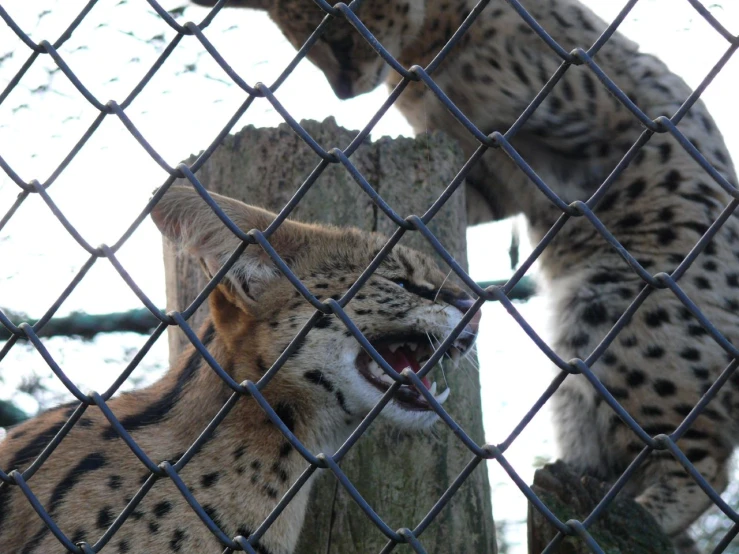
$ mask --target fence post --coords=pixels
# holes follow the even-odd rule
[[[450,431],[438,423],[433,433],[408,435],[382,427],[377,421],[340,464],[365,499],[392,528],[416,527],[473,456]],[[277,128],[246,127],[236,135],[227,137],[197,175],[207,189],[273,210],[280,210],[320,160],[285,124]],[[465,161],[455,143],[438,133],[413,139],[387,139],[363,145],[350,159],[390,205],[403,215],[421,214],[439,195]],[[380,552],[387,541],[330,474],[325,474],[315,484],[297,554],[366,554]],[[481,462],[420,538],[428,554],[494,554],[496,550],[490,491],[485,463]],[[390,235],[396,226],[379,211],[342,166],[328,167],[291,215],[299,220],[358,226]],[[453,392],[447,407],[454,418],[477,443],[483,442],[480,390],[477,372],[467,363],[446,375]],[[186,257],[178,258],[165,248],[168,309],[183,309],[205,284],[199,268]],[[465,239],[466,220],[464,198],[460,189],[434,219],[430,227],[459,262],[466,266]],[[306,129],[324,148],[348,145],[356,134],[338,127],[332,118],[322,123],[302,122]],[[179,329],[170,328],[170,357],[174,360],[186,341]],[[418,233],[407,233],[402,243],[430,252],[430,247]],[[207,303],[195,316],[194,327],[204,318]]]

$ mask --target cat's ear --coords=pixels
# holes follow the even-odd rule
[[[226,8],[230,7],[243,8],[249,8],[266,11],[270,9],[274,2],[270,0],[229,0],[226,4]],[[216,4],[218,0],[192,0],[194,4],[208,7],[212,7]]]
[[[215,275],[241,243],[240,239],[230,230],[194,189],[188,186],[171,186],[152,210],[151,216],[160,231],[180,249],[201,260],[208,275]],[[279,278],[281,274],[268,254],[256,243],[247,247],[228,272],[226,278],[236,293],[248,303],[257,302],[272,280]],[[270,237],[269,242],[289,267],[310,253],[311,243],[315,244],[315,239],[327,239],[319,235],[331,232],[327,229],[285,220]],[[265,230],[276,216],[272,213],[214,193],[209,194],[232,222],[244,232],[254,229]]]

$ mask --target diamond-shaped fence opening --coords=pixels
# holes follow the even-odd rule
[[[402,542],[417,552],[424,552],[423,533],[481,461],[493,458],[500,464],[531,503],[559,532],[546,550],[553,551],[566,536],[578,537],[594,552],[603,552],[589,531],[653,450],[667,452],[680,463],[714,504],[736,524],[715,551],[722,551],[739,531],[739,516],[717,493],[676,443],[734,375],[739,351],[684,290],[680,280],[730,218],[739,203],[737,185],[717,170],[694,140],[681,132],[679,123],[688,116],[703,91],[739,48],[739,37],[732,34],[697,0],[686,0],[726,43],[725,53],[707,72],[704,80],[673,113],[654,117],[641,111],[638,98],[630,98],[599,65],[599,55],[638,0],[630,0],[594,44],[579,44],[570,51],[555,41],[518,0],[508,0],[505,8],[519,13],[523,40],[543,40],[562,63],[509,129],[481,130],[452,99],[454,94],[436,84],[434,77],[445,58],[467,35],[490,0],[480,0],[427,66],[404,66],[374,37],[357,11],[358,3],[331,5],[319,0],[310,9],[321,9],[327,15],[272,84],[253,82],[235,72],[204,32],[223,9],[226,1],[219,1],[202,22],[181,22],[154,0],[147,1],[169,31],[163,35],[159,57],[122,98],[113,101],[93,93],[59,52],[96,5],[92,0],[59,35],[35,42],[0,5],[0,17],[26,48],[27,59],[0,95],[2,105],[39,59],[48,58],[78,94],[98,115],[43,183],[13,168],[13,162],[0,155],[0,167],[19,189],[16,203],[3,208],[0,230],[32,196],[39,197],[88,258],[58,298],[35,324],[15,324],[0,310],[0,323],[11,336],[0,351],[1,361],[19,340],[28,340],[78,403],[68,410],[67,419],[49,434],[47,447],[26,467],[0,468],[0,490],[18,486],[46,525],[68,552],[97,552],[110,542],[159,478],[170,480],[204,524],[202,533],[212,533],[227,551],[255,552],[256,543],[318,468],[330,471],[388,541],[386,553]],[[639,441],[641,451],[589,516],[582,521],[558,519],[506,461],[505,451],[563,382],[573,373],[584,377]],[[500,302],[542,352],[561,370],[558,376],[506,440],[497,445],[477,445],[420,383],[485,302]],[[677,429],[655,432],[641,427],[619,402],[619,396],[600,380],[592,368],[650,296],[670,293],[727,356],[726,370],[708,388]],[[435,411],[469,451],[472,459],[422,522],[408,522],[409,527],[393,530],[376,514],[338,465],[403,383],[414,383]],[[623,267],[639,277],[641,289],[594,350],[584,359],[564,359],[531,328],[509,298],[511,291],[556,238],[575,219],[588,222],[592,240],[604,240],[623,258]],[[377,352],[344,309],[405,233],[420,233],[476,298],[474,305],[419,372],[398,374]],[[333,314],[395,383],[337,453],[331,456],[309,451],[295,436],[261,391],[323,314]],[[612,185],[631,164],[638,164],[641,150],[654,136],[670,134],[678,145],[730,199],[713,223],[700,230],[700,239],[671,272],[650,273],[650,266],[621,242],[598,214],[598,204],[606,200]],[[527,183],[558,215],[554,224],[506,284],[484,288],[475,283],[428,228],[429,223],[489,149],[501,149],[527,178]],[[179,475],[238,402],[255,402],[309,465],[261,525],[248,536],[229,537],[188,488]],[[235,382],[209,353],[207,342],[194,333],[187,321],[246,248],[262,248],[316,312],[259,382]],[[358,280],[341,298],[321,302],[293,273],[270,244],[269,238],[329,165],[342,165],[359,187],[398,229]],[[625,145],[622,157],[588,199],[568,202],[555,192],[515,147],[515,139],[573,66],[582,66],[644,130],[637,140]],[[400,215],[374,189],[352,162],[352,155],[412,81],[420,83],[439,100],[464,129],[476,148],[442,196],[423,215]],[[153,460],[142,450],[107,404],[161,334],[171,325],[179,326],[199,353],[229,388],[232,394],[197,440],[174,461]],[[191,305],[181,312],[163,313],[130,276],[117,253],[177,178],[187,180],[242,243]],[[267,230],[244,232],[231,222],[198,180],[198,172],[240,118],[257,100],[268,103],[316,155],[316,168]],[[94,544],[73,541],[57,527],[51,510],[40,503],[34,493],[34,475],[92,405],[97,406],[149,474],[136,493]],[[275,93],[335,21],[345,19],[398,76],[398,84],[372,119],[346,148],[319,144],[290,114]],[[101,258],[111,265],[158,322],[149,340],[110,387],[102,393],[79,391],[38,337],[60,306]],[[91,245],[54,201],[53,185],[107,118],[117,119],[148,156],[169,176],[125,231],[111,245]],[[243,95],[242,103],[192,164],[172,164],[152,146],[127,111],[187,36],[195,39]]]

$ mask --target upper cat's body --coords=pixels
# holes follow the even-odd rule
[[[387,390],[389,381],[336,316],[323,316],[264,389],[262,393],[283,422],[310,452],[332,454]],[[252,398],[242,397],[179,475],[206,512],[229,537],[246,536],[256,530],[308,465]],[[90,406],[27,484],[68,539],[94,544],[130,502],[150,474],[95,406]],[[255,244],[245,251],[210,297],[212,318],[201,331],[201,339],[215,360],[238,383],[260,379],[315,311]],[[443,338],[459,322],[472,303],[459,289],[444,284],[445,277],[426,256],[398,246],[344,309],[392,367],[414,369],[432,352],[427,334]],[[153,386],[111,399],[107,405],[153,463],[179,460],[233,393],[192,348],[177,365]],[[305,285],[320,298],[341,297],[386,242],[382,236],[356,231],[286,222],[270,238],[271,244]],[[204,554],[224,550],[167,477],[159,479],[117,532],[104,552]],[[202,260],[213,275],[240,243],[191,188],[171,187],[156,206],[153,217],[164,234]],[[62,548],[17,486],[0,485],[0,552],[10,554],[49,554]],[[11,431],[0,445],[0,469],[25,471],[77,408],[77,404],[48,411]],[[305,513],[310,482],[299,491],[257,544],[258,554],[291,554],[294,550]],[[437,418],[416,390],[404,385],[381,414],[401,428],[424,428]],[[275,216],[224,197],[212,195],[232,220],[243,230],[265,229]],[[463,353],[472,345],[478,318],[474,317],[454,346]]]
[[[654,291],[592,369],[648,434],[672,433],[727,364],[727,355],[669,290]],[[729,203],[730,197],[668,133],[653,135],[613,184],[594,212],[649,273],[672,272]],[[572,66],[515,136],[511,143],[536,172],[565,202],[588,199],[611,172],[644,130],[634,115],[599,82],[589,67]],[[504,0],[491,0],[463,37],[431,75],[437,85],[472,122],[485,133],[508,130],[563,62]],[[645,284],[584,217],[569,220],[539,258],[554,307],[554,349],[564,360],[588,357]],[[614,481],[644,445],[603,401],[583,376],[568,377],[552,401],[563,459],[583,471]],[[356,13],[375,37],[406,68],[428,65],[476,5],[475,0],[365,0]],[[468,177],[469,218],[471,222],[525,213],[536,244],[562,214],[501,151],[488,151]],[[731,216],[680,281],[680,286],[726,337],[739,345],[739,224]],[[594,57],[594,61],[649,118],[672,117],[692,91],[653,56],[640,53],[637,46],[616,31]],[[338,16],[307,56],[323,70],[337,95],[344,99],[370,90],[385,80],[392,87],[401,80],[348,23]],[[655,452],[629,485],[630,493],[652,512],[670,536],[680,534],[711,502],[668,452]],[[714,488],[722,491],[727,481],[727,460],[739,438],[739,388],[728,383],[677,444]],[[593,46],[607,25],[576,0],[527,0],[522,5],[566,51]],[[395,103],[417,131],[442,130],[456,137],[470,156],[479,144],[423,83],[411,83]],[[696,102],[680,121],[678,127],[725,179],[736,186],[736,174],[722,138],[701,100]],[[300,47],[325,14],[310,0],[236,0],[230,4],[267,10],[289,40]]]

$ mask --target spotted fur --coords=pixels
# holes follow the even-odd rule
[[[251,535],[308,465],[252,398],[241,398],[179,475],[212,520],[230,537]],[[338,318],[323,315],[262,392],[284,424],[312,453],[333,453],[384,394],[360,375],[357,364],[364,352]],[[114,522],[150,475],[97,407],[89,407],[28,483],[42,505],[71,541],[94,544]],[[212,317],[199,334],[211,355],[236,382],[259,380],[315,312],[258,246],[249,246],[209,298]],[[446,336],[472,304],[462,291],[450,285],[428,257],[398,246],[346,307],[346,311],[370,342],[415,334]],[[123,394],[107,404],[143,451],[155,463],[180,459],[233,393],[193,348],[159,382],[145,389]],[[341,298],[383,246],[386,238],[357,231],[287,221],[270,238],[271,244],[301,280],[318,298]],[[111,553],[164,553],[199,554],[223,550],[168,477],[157,480],[106,547]],[[167,191],[151,216],[165,235],[202,261],[208,272],[215,273],[240,243],[191,188],[174,187]],[[0,553],[46,554],[62,548],[17,486],[0,485]],[[78,407],[71,405],[53,409],[14,429],[0,446],[0,468],[7,472],[27,469]],[[305,513],[310,482],[299,491],[254,548],[260,554],[290,554],[294,550]],[[212,196],[241,230],[265,229],[275,215],[219,195]],[[436,418],[432,411],[410,407],[396,398],[383,409],[382,416],[400,428],[428,428]],[[476,329],[476,316],[455,345],[462,353],[470,348]]]
[[[653,292],[593,367],[595,374],[650,435],[673,432],[730,361],[690,311],[668,290]],[[594,213],[650,274],[673,271],[728,204],[730,197],[669,134],[654,134],[612,185]],[[517,133],[512,144],[538,174],[565,202],[588,199],[645,130],[632,114],[604,88],[587,66],[572,66]],[[492,0],[431,76],[437,84],[483,132],[507,131],[559,67],[562,62],[504,0]],[[569,220],[539,259],[554,308],[554,349],[564,359],[587,358],[645,286],[635,273],[584,218]],[[608,407],[583,376],[568,377],[552,401],[561,456],[577,469],[614,481],[644,445]],[[427,66],[476,5],[474,0],[367,0],[356,12],[372,33],[404,67]],[[501,151],[490,151],[478,162],[468,180],[469,221],[477,222],[525,213],[534,243],[538,243],[562,214]],[[726,337],[739,345],[739,225],[732,215],[679,282],[681,288]],[[638,47],[617,31],[595,56],[595,62],[648,117],[672,116],[692,91],[657,58],[639,52]],[[677,536],[711,503],[670,453],[655,451],[629,484],[628,491],[653,514],[670,536]],[[339,98],[347,98],[370,90],[384,81],[393,88],[401,79],[342,18],[337,18],[308,57],[322,69]],[[717,492],[727,484],[727,461],[739,437],[736,423],[739,412],[739,380],[733,377],[677,444]],[[592,46],[607,25],[576,0],[530,0],[522,2],[527,10],[566,51]],[[479,145],[423,83],[411,83],[395,103],[419,133],[434,128],[455,135],[470,156]],[[702,102],[698,100],[679,122],[679,129],[725,179],[736,186],[736,173],[719,131]],[[293,44],[300,47],[323,16],[310,0],[237,0],[231,4],[266,10]]]

